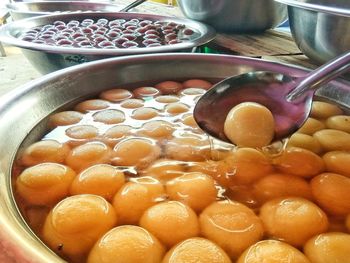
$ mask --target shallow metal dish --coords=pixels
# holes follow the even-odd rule
[[[288,5],[288,12],[291,31],[295,41],[302,52],[317,63],[321,64],[349,50],[350,50],[350,0],[275,0],[278,2]]]
[[[12,191],[11,170],[19,148],[40,138],[46,131],[45,117],[65,105],[77,102],[111,87],[124,86],[128,84],[144,82],[152,83],[157,81],[196,78],[221,79],[233,75],[251,71],[264,70],[270,70],[294,76],[300,76],[305,74],[306,70],[299,68],[281,64],[248,58],[223,55],[172,53],[166,54],[143,55],[123,57],[93,62],[62,70],[45,76],[13,91],[3,97],[0,110],[0,214],[0,253],[7,253],[13,257],[19,262],[53,263],[64,262],[42,244],[40,240],[33,234],[22,218],[15,204]],[[336,103],[350,110],[350,83],[342,80],[332,82],[327,86],[317,91],[318,98]]]
[[[21,48],[23,53],[36,69],[43,74],[71,66],[90,61],[118,56],[135,54],[154,53],[180,51],[185,51],[190,50],[194,47],[204,44],[212,40],[215,36],[215,30],[208,26],[202,23],[190,20],[150,14],[132,13],[89,12],[85,13],[75,13],[52,15],[35,17],[10,23],[0,28],[0,41],[7,44]],[[96,20],[100,18],[112,19],[123,18],[128,20],[133,18],[163,21],[170,22],[174,22],[182,24],[196,32],[190,40],[185,42],[171,45],[166,45],[158,47],[132,48],[117,48],[113,49],[83,48],[64,47],[52,46],[44,44],[38,44],[26,41],[20,40],[19,36],[30,29],[37,26],[49,24],[57,20],[65,21],[74,20],[80,21],[86,18],[91,18]]]
[[[34,2],[26,2],[8,3],[6,6],[10,13],[13,20],[18,20],[36,16],[53,14],[54,13],[58,14],[64,12],[86,12],[90,11],[109,12],[118,12],[123,6],[116,4],[98,2],[80,1],[36,1]]]
[[[261,32],[277,26],[287,19],[287,9],[285,5],[276,2],[272,0],[214,0],[177,0],[178,3],[182,11],[186,17],[208,24],[214,27],[217,31],[234,32],[240,33],[245,32]]]

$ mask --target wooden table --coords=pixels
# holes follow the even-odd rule
[[[220,52],[236,55],[260,58],[284,63],[288,63],[310,68],[316,67],[308,58],[304,56],[294,43],[290,33],[277,30],[270,30],[262,34],[254,35],[240,35],[219,33],[216,37],[208,46]],[[29,81],[41,76],[26,59],[17,48],[5,46],[6,56],[0,58],[0,96],[9,91]],[[183,15],[178,7],[170,6],[151,2],[147,2],[137,7],[136,11],[140,12],[167,15],[170,16],[183,17]],[[118,3],[125,4],[132,2],[134,0],[118,0]]]

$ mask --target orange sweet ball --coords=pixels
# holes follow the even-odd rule
[[[51,205],[57,202],[63,198],[68,195],[70,186],[76,174],[72,169],[64,165],[53,163],[43,163],[31,167],[24,170],[19,176],[16,181],[16,185],[17,193],[23,198],[30,204],[35,205]]]
[[[113,150],[113,157],[112,164],[119,166],[133,166],[137,167],[141,169],[146,167],[160,156],[161,150],[159,146],[152,140],[139,137],[141,138],[130,138],[123,140],[116,145]]]
[[[141,227],[129,225],[125,225],[114,228],[105,234],[95,245],[92,249],[88,257],[87,263],[113,263],[118,261],[125,263],[136,263],[140,262],[151,263],[160,263],[165,252],[163,245],[150,233]]]
[[[108,164],[110,161],[112,151],[107,145],[101,142],[89,142],[82,145],[78,146],[71,150],[66,159],[66,164],[68,165],[76,171],[80,171],[79,172],[88,167],[97,164],[104,163]]]
[[[117,216],[112,206],[102,197],[94,195],[87,195],[75,195],[62,200],[50,212],[45,221],[42,232],[43,239],[48,245],[52,249],[57,253],[65,256],[74,261],[85,257],[97,240],[110,229],[116,225],[117,221]]]
[[[214,243],[209,240],[199,237],[187,239],[181,242],[168,251],[163,260],[162,263],[186,263],[190,262],[203,263],[231,263],[230,259],[223,249]]]
[[[180,176],[184,174],[185,170],[185,163],[181,161],[172,160],[168,159],[158,159],[145,169],[139,172],[143,175],[151,176],[156,179],[163,183],[165,183],[168,181]]]
[[[79,122],[83,119],[84,115],[81,113],[77,111],[64,111],[51,115],[49,118],[48,123],[48,127],[53,128],[57,127],[58,126],[62,126],[75,124]]]
[[[32,144],[23,151],[20,158],[20,163],[26,166],[32,166],[41,163],[48,162],[63,163],[70,150],[69,146],[66,145],[54,140],[41,140],[43,141],[36,142]]]
[[[113,205],[117,213],[121,224],[137,224],[145,210],[157,203],[165,199],[165,191],[163,186],[160,182],[155,179],[151,177],[141,177],[136,179],[135,178],[133,182],[129,182],[122,186],[113,199]]]
[[[241,255],[236,263],[260,263],[264,262],[269,263],[311,263],[308,259],[304,254],[294,247],[286,243],[280,241],[274,240],[264,240],[260,241],[246,249],[242,255]]]
[[[209,176],[205,174],[196,172],[198,173],[187,173],[170,181],[167,182],[166,187],[166,192],[171,200],[179,201],[191,207],[194,211],[199,212],[203,210],[207,206],[216,200],[217,196],[217,190],[215,185],[215,181]]]
[[[219,201],[210,205],[201,213],[199,218],[201,233],[203,236],[214,242],[226,251],[227,254],[233,259],[237,259],[242,252],[247,248],[258,241],[263,237],[263,227],[260,219],[251,209],[240,203],[231,201]]]
[[[324,210],[333,215],[337,215],[344,216],[350,213],[350,178],[338,174],[332,173],[324,173],[314,177],[311,181],[311,187],[313,195],[316,201]]]
[[[197,216],[193,210],[189,207],[179,202],[173,201],[166,202],[162,202],[151,207],[145,211],[140,220],[139,225],[146,229],[159,239],[161,243],[162,243],[168,247],[171,247],[179,242],[189,238],[198,236],[199,232],[199,225]]]
[[[260,217],[263,223],[267,236],[273,238],[278,239],[297,247],[303,246],[310,237],[327,231],[329,225],[327,216],[317,205],[312,202],[302,198],[291,197],[289,198],[277,198],[267,202],[261,207],[260,213]]]
[[[110,201],[116,193],[121,187],[125,182],[125,177],[123,171],[117,168],[107,164],[97,164],[86,169],[82,171],[79,175],[75,177],[70,187],[70,192],[72,195],[83,194],[93,194],[101,196]]]
[[[183,90],[183,86],[181,83],[174,81],[166,81],[159,83],[154,87],[161,91],[161,93],[165,95],[172,94],[177,94],[182,88]]]
[[[209,89],[214,85],[208,81],[200,79],[190,79],[188,80],[187,80],[182,83],[184,88],[194,88]]]

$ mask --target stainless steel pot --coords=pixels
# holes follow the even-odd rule
[[[202,23],[185,19],[150,14],[136,13],[94,12],[88,12],[84,13],[75,13],[52,15],[48,15],[30,18],[17,21],[7,24],[0,28],[0,41],[20,48],[25,56],[38,71],[44,74],[75,65],[91,61],[125,55],[182,51],[189,51],[194,47],[205,44],[213,39],[216,34],[214,29]],[[19,38],[23,33],[35,27],[50,24],[58,20],[66,22],[72,20],[76,20],[81,21],[86,18],[95,19],[105,18],[109,20],[117,19],[124,19],[129,20],[134,18],[154,21],[171,22],[182,24],[191,29],[195,32],[188,41],[170,45],[165,45],[157,47],[129,48],[115,48],[111,49],[52,46],[45,44],[38,44],[27,41],[24,41]]]
[[[321,64],[345,52],[350,50],[350,1],[346,0],[275,0],[278,2],[288,5],[288,12],[291,31],[295,41],[302,52],[317,63]]]
[[[0,254],[16,258],[17,262],[32,263],[63,262],[60,258],[51,252],[31,231],[22,218],[14,200],[12,189],[11,170],[19,148],[39,139],[45,132],[46,123],[45,118],[51,113],[64,106],[100,92],[111,87],[122,86],[128,84],[144,82],[153,82],[171,79],[204,78],[213,79],[220,79],[233,75],[255,70],[270,70],[294,76],[300,76],[305,74],[306,70],[300,68],[249,58],[221,55],[174,53],[164,54],[129,56],[97,61],[73,67],[52,73],[21,87],[2,97],[0,108],[0,201]],[[339,104],[345,108],[350,109],[350,83],[343,80],[330,82],[332,83],[316,92],[319,98]]]
[[[218,31],[243,33],[241,32],[261,32],[271,28],[273,28],[285,21],[287,17],[287,9],[285,5],[276,2],[272,0],[214,0],[176,0],[185,16],[191,19],[197,20],[212,26]]]

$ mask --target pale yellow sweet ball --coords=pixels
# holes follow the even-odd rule
[[[178,244],[168,251],[163,260],[162,263],[186,263],[190,262],[203,263],[231,263],[229,256],[225,252],[225,251],[216,244],[209,240],[204,238],[197,237],[193,238],[187,239]]]
[[[194,211],[188,206],[176,201],[167,201],[155,205],[146,210],[142,216],[139,225],[146,229],[159,239],[165,246],[170,247],[178,243],[179,242],[189,238],[198,236],[199,232],[199,225],[198,218]]]
[[[95,194],[103,197],[108,200],[111,200],[117,192],[122,186],[125,182],[125,178],[124,173],[122,170],[110,165],[106,164],[97,164],[86,169],[82,171],[79,175],[75,177],[70,187],[70,192],[72,195],[81,194]]]
[[[244,250],[258,241],[263,237],[263,227],[260,219],[251,209],[240,203],[231,201],[220,201],[212,204],[205,209],[204,209],[199,218],[201,231],[201,235],[214,242],[224,249],[231,259],[237,259]]]
[[[273,139],[274,135],[274,129],[275,127],[274,118],[270,110],[264,106],[260,104],[252,102],[245,102],[237,105],[231,109],[226,118],[224,125],[224,132],[227,138],[233,143],[238,146],[245,147],[261,147],[269,145]]]
[[[308,241],[304,247],[304,251],[305,255],[309,258],[312,263],[337,263],[335,262],[344,263],[350,263],[350,234],[343,233],[337,232],[328,232],[330,233],[325,233],[315,236]]]
[[[166,187],[166,192],[170,199],[173,200],[179,201],[191,207],[194,211],[199,212],[203,210],[207,206],[216,200],[217,196],[217,192],[214,179],[208,175],[198,172],[191,173],[187,173],[170,181],[167,182]]]
[[[102,197],[95,195],[83,194],[85,195],[75,195],[62,200],[51,210],[45,221],[42,232],[43,239],[49,247],[57,253],[65,256],[74,261],[85,257],[97,240],[105,233],[116,225],[117,221],[117,216],[113,207]]]
[[[70,186],[76,175],[76,174],[72,169],[67,166],[55,163],[42,163],[25,169],[16,180],[16,189],[18,194],[28,203],[34,205],[52,205],[68,195]]]
[[[103,236],[95,245],[92,249],[88,257],[87,263],[113,263],[117,262],[130,263],[160,263],[165,252],[163,245],[153,235],[143,228],[136,226],[128,225],[124,225],[112,229]]]
[[[260,263],[264,262],[269,263],[310,263],[307,257],[300,251],[294,247],[284,242],[279,241],[275,240],[264,240],[260,241],[246,249],[242,255],[241,255],[236,263]]]
[[[276,198],[265,203],[261,208],[260,213],[260,217],[263,223],[267,236],[273,238],[278,239],[297,247],[303,246],[310,237],[327,231],[329,224],[327,216],[317,205],[307,199],[295,197],[291,197],[289,198]]]

